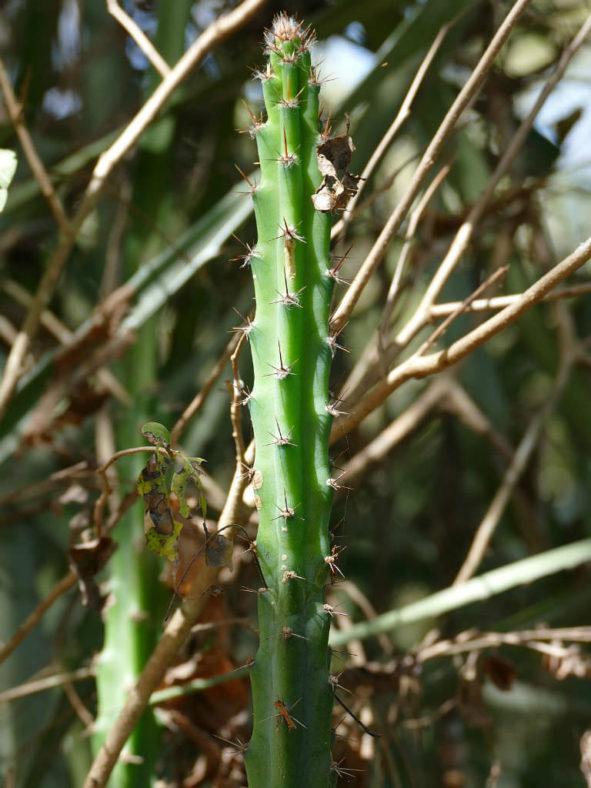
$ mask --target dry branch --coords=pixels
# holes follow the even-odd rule
[[[241,28],[264,4],[266,0],[245,0],[242,4],[213,22],[189,48],[116,140],[99,158],[79,206],[69,225],[70,231],[60,235],[56,248],[43,276],[22,328],[13,344],[5,365],[4,373],[0,386],[0,417],[2,416],[19,380],[23,361],[38,327],[41,314],[53,293],[61,272],[84,220],[96,205],[106,180],[125,155],[135,144],[145,130],[155,118],[175,90],[212,49]]]
[[[486,49],[468,80],[457,96],[427,148],[407,189],[396,208],[390,217],[339,305],[332,319],[332,328],[337,331],[345,325],[353,309],[371,276],[385,254],[390,243],[429,174],[444,144],[464,111],[476,96],[495,59],[526,8],[531,0],[518,0],[502,23]]]
[[[415,378],[419,379],[441,371],[457,363],[498,333],[510,325],[542,299],[555,287],[591,258],[591,238],[590,238],[522,293],[519,299],[452,344],[449,348],[424,356],[412,356],[393,370],[366,395],[350,414],[340,417],[334,424],[331,440],[336,440],[349,432],[362,422],[365,417],[382,404],[389,395],[406,381]]]
[[[116,0],[106,0],[107,10],[128,34],[137,45],[158,73],[164,78],[168,77],[171,70],[169,66],[161,55],[141,29],[129,15],[121,8]]]

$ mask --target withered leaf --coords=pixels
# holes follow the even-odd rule
[[[347,170],[351,160],[352,152],[356,149],[347,129],[347,134],[332,137],[327,139],[317,147],[318,168],[323,177],[323,181],[312,197],[315,209],[321,212],[328,212],[334,210],[344,210],[350,197],[356,193],[359,177],[351,174]]]
[[[584,678],[589,678],[591,675],[591,656],[582,652],[578,644],[574,644],[564,650],[563,654],[549,655],[543,655],[542,664],[545,669],[552,673],[557,680],[561,681],[569,677]]]
[[[205,551],[206,564],[211,567],[218,567],[225,566],[231,570],[232,568],[233,544],[231,540],[221,534],[217,533],[211,536],[207,539]]]
[[[317,146],[318,167],[322,175],[328,175],[337,176],[339,171],[345,172],[350,164],[352,153],[355,149],[352,139],[348,133],[346,134],[337,136],[326,139],[324,142]]]
[[[513,664],[509,661],[497,655],[491,654],[482,659],[482,667],[485,673],[498,689],[502,691],[509,691],[511,688],[516,677],[516,670]]]
[[[71,546],[68,552],[68,559],[70,567],[77,575],[83,605],[100,612],[104,602],[94,576],[103,568],[117,547],[116,543],[109,537],[105,536],[88,542]]]

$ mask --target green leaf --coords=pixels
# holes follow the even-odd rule
[[[170,500],[166,484],[166,472],[171,462],[169,458],[155,453],[149,456],[145,467],[140,474],[137,483],[138,492],[142,496],[146,511],[150,518],[151,524],[146,531],[146,542],[148,549],[170,560],[176,560],[178,553],[178,540],[180,532],[183,526],[181,522],[175,520],[170,505]],[[152,430],[147,430],[153,438]]]
[[[8,192],[8,188],[15,174],[17,166],[17,157],[14,151],[7,149],[0,149],[0,212],[3,210],[7,200]]]
[[[163,425],[157,422],[147,422],[141,427],[141,432],[148,442],[156,446],[161,446],[167,449],[170,447],[171,438],[168,429]]]

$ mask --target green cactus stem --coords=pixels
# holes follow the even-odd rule
[[[334,483],[329,472],[328,445],[331,422],[328,381],[334,342],[329,333],[329,310],[334,283],[329,258],[331,204],[316,210],[314,198],[327,182],[319,168],[317,148],[324,140],[319,134],[319,88],[309,53],[313,34],[283,14],[277,17],[266,37],[268,63],[260,73],[267,116],[266,122],[256,120],[251,130],[256,139],[262,177],[253,194],[259,242],[249,256],[255,286],[256,316],[247,328],[253,356],[254,384],[249,400],[256,446],[253,476],[260,519],[256,547],[266,586],[258,601],[260,643],[251,675],[254,712],[253,734],[245,756],[250,788],[293,786],[312,788],[331,785],[331,715],[333,696],[329,680],[328,639],[330,616],[324,606],[324,593],[332,560],[328,528]]]

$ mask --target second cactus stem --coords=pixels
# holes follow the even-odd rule
[[[252,350],[255,382],[249,400],[256,445],[256,459],[252,473],[260,519],[257,541],[257,553],[266,588],[259,596],[259,648],[251,673],[254,713],[253,734],[245,756],[250,788],[293,786],[312,788],[331,785],[331,715],[333,696],[329,680],[328,636],[330,617],[323,604],[331,559],[328,527],[333,491],[327,452],[331,420],[327,388],[332,355],[328,318],[334,282],[329,263],[330,213],[315,210],[312,197],[322,182],[317,159],[319,136],[319,86],[310,59],[311,34],[292,19],[280,14],[266,36],[267,68],[260,73],[267,116],[266,122],[255,120],[252,132],[256,138],[261,172],[261,182],[253,189],[258,242],[249,256],[255,285],[256,316],[246,327]]]

